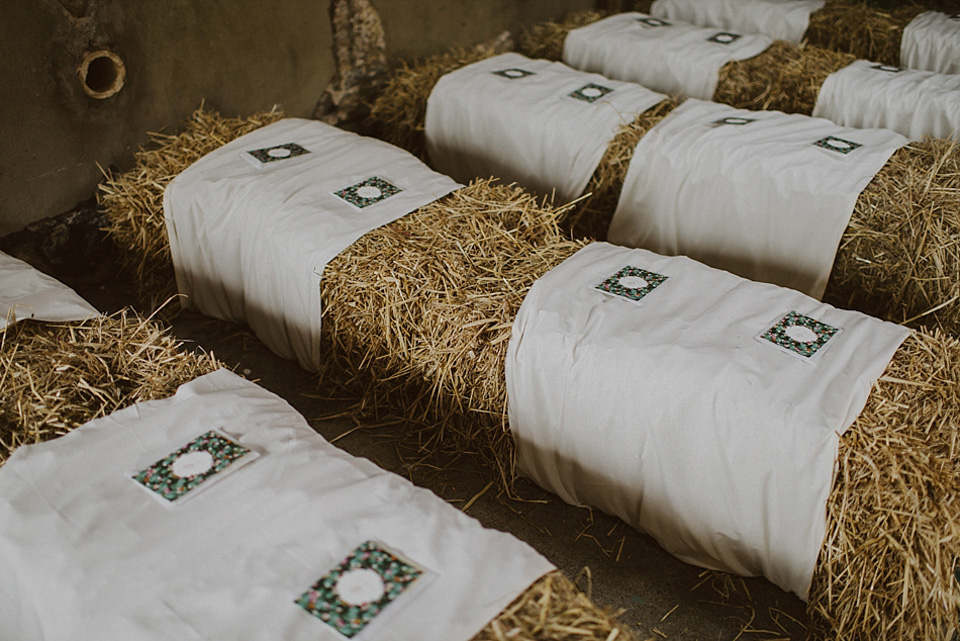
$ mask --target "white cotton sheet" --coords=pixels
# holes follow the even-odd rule
[[[331,641],[344,638],[293,601],[362,543],[372,539],[425,571],[398,599],[385,607],[355,639],[385,638],[416,641],[467,641],[552,566],[528,546],[506,534],[487,529],[430,492],[330,445],[313,431],[302,416],[279,397],[223,369],[182,386],[174,397],[140,404],[92,422],[53,442],[20,448],[0,470],[0,638],[39,641],[169,640],[226,641]],[[260,455],[216,484],[191,490],[199,493],[186,503],[165,507],[128,476],[212,428]]]
[[[825,6],[825,0],[656,0],[651,6],[650,13],[655,17],[667,20],[678,20],[705,27],[716,27],[746,33],[761,33],[775,39],[784,40],[796,45],[800,43],[809,25],[810,15]]]
[[[827,77],[820,90],[813,115],[831,120],[841,125],[860,128],[881,127],[895,131],[912,139],[919,139],[925,136],[960,140],[960,74],[945,74],[887,66],[863,60],[859,60]]]
[[[632,12],[612,16],[570,31],[565,40],[562,57],[564,63],[576,69],[599,73],[609,78],[638,83],[654,91],[677,94],[708,100],[712,98],[716,90],[721,68],[729,62],[751,58],[766,50],[772,43],[772,39],[766,35],[733,33],[714,28],[705,28],[677,21],[664,21],[642,13]]]
[[[668,551],[688,563],[744,575],[761,575],[805,600],[826,529],[826,502],[831,488],[839,439],[863,409],[873,384],[909,331],[858,313],[838,310],[791,290],[745,280],[682,257],[669,258],[597,242],[588,246],[534,283],[515,320],[506,362],[509,418],[521,472],[570,503],[597,507],[652,535]],[[759,337],[792,311],[826,325],[814,325],[819,349],[809,358]],[[650,291],[636,301],[595,289],[625,267],[643,270],[647,286],[620,280],[635,292]],[[819,335],[828,335],[831,327],[836,332],[821,345]]]
[[[562,203],[582,195],[611,141],[622,126],[663,100],[664,96],[634,84],[609,80],[599,75],[574,70],[560,63],[530,59],[517,53],[507,53],[466,66],[440,78],[428,99],[425,123],[427,148],[433,166],[439,171],[461,181],[493,176],[545,194],[555,191]]]
[[[960,74],[960,13],[948,14],[935,11],[928,11],[920,14],[905,27],[901,39],[900,64],[907,68],[929,71],[946,74]]]
[[[285,119],[246,135],[205,156],[174,179],[164,192],[164,211],[179,291],[187,296],[186,303],[211,316],[248,324],[269,348],[285,358],[296,359],[305,370],[319,370],[321,317],[320,280],[327,263],[366,233],[399,218],[462,186],[429,168],[411,154],[379,140],[359,136],[313,120]],[[286,155],[271,161],[267,148]],[[366,206],[360,208],[337,196],[335,192]],[[258,164],[250,150],[269,160]],[[384,182],[362,185],[375,177]]]
[[[819,299],[824,293],[840,239],[863,189],[907,138],[886,130],[845,128],[825,120],[779,112],[755,112],[702,101],[689,100],[651,129],[639,142],[630,165],[608,236],[610,242],[630,247],[641,247],[666,255],[686,255],[711,266],[748,278],[795,289]]]
[[[79,321],[100,315],[101,313],[71,289],[57,280],[41,272],[24,262],[0,251],[0,331],[9,324],[28,319],[55,322]]]

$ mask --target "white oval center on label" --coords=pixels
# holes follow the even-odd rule
[[[602,91],[598,88],[594,87],[588,87],[581,90],[582,95],[592,98],[599,97],[602,95]]]
[[[619,284],[625,288],[634,289],[640,289],[648,287],[649,285],[648,281],[638,276],[625,276],[620,279]]]
[[[851,149],[851,144],[845,141],[841,140],[831,140],[830,143],[833,147],[840,149]]]
[[[186,453],[177,458],[172,464],[171,470],[175,476],[182,478],[187,478],[208,472],[214,465],[214,459],[210,452],[201,450]]]
[[[519,70],[512,69],[504,72],[504,74],[512,78],[516,78],[521,77],[525,74],[523,72]]]
[[[368,185],[362,187],[357,190],[357,195],[362,198],[367,199],[377,198],[382,195],[382,191],[374,186]]]
[[[798,325],[793,325],[786,328],[785,332],[790,339],[802,343],[809,343],[817,341],[819,337],[814,331],[806,327]]]
[[[726,43],[730,42],[733,40],[733,36],[732,36],[728,34],[719,34],[715,37],[719,42]]]
[[[287,148],[275,148],[268,151],[268,155],[274,158],[285,158],[291,155],[291,150]]]
[[[386,590],[384,583],[380,575],[373,570],[362,568],[348,571],[341,575],[335,587],[335,591],[340,599],[350,605],[360,605],[378,600],[385,594]]]

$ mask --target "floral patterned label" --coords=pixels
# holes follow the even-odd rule
[[[614,89],[594,83],[589,83],[567,95],[582,101],[593,103],[604,96],[614,91]]]
[[[728,45],[743,37],[739,34],[728,32],[718,32],[706,40],[709,42],[713,42],[725,45]]]
[[[361,209],[386,199],[401,192],[400,188],[379,177],[375,176],[332,193],[336,196]]]
[[[490,72],[496,75],[510,79],[516,79],[523,78],[528,76],[535,75],[535,73],[530,71],[518,68],[511,68]]]
[[[862,146],[862,144],[833,136],[828,136],[813,143],[816,146],[831,151],[837,152],[845,155]]]
[[[639,268],[630,266],[625,266],[594,288],[598,290],[634,301],[640,300],[668,279],[668,277]]]
[[[790,312],[760,336],[761,338],[798,355],[805,358],[810,358],[823,348],[834,335],[838,334],[839,329],[819,321],[795,311]]]
[[[367,541],[355,549],[339,564],[322,577],[297,599],[295,603],[347,638],[352,638],[360,632],[423,573],[422,569],[400,559],[394,554],[375,542]]]
[[[651,17],[640,17],[642,18],[637,18],[637,22],[650,27],[662,27],[671,26],[671,23],[663,20]]]
[[[752,118],[738,117],[727,117],[719,119],[713,122],[714,125],[722,126],[723,125],[735,125],[739,126],[748,124],[756,121],[757,120]]]
[[[261,163],[268,163],[276,161],[288,159],[310,153],[308,150],[296,143],[288,143],[280,145],[248,151],[247,153]]]
[[[880,64],[872,65],[870,69],[877,70],[892,73],[897,73],[905,70],[903,69],[905,68],[893,66]]]
[[[209,431],[177,450],[171,453],[133,476],[134,480],[164,499],[174,502],[252,451],[215,431]]]

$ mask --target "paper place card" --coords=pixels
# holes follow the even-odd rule
[[[582,87],[568,94],[568,96],[588,103],[593,103],[615,90],[612,88],[594,83],[588,83]]]
[[[356,207],[362,209],[399,193],[403,190],[382,178],[374,176],[353,185],[332,193],[339,198]]]
[[[761,334],[758,338],[776,346],[787,353],[801,357],[806,360],[812,360],[824,352],[830,341],[842,330],[795,311],[791,311],[774,325]]]
[[[833,136],[828,136],[812,143],[816,146],[831,151],[843,154],[845,155],[863,146],[863,144]]]
[[[423,569],[397,555],[380,544],[373,541],[367,541],[350,553],[344,560],[318,580],[296,600],[296,604],[346,638],[351,638],[357,635],[382,613],[384,609],[404,592],[424,573]]]
[[[596,289],[609,294],[624,298],[631,301],[638,302],[668,279],[668,277],[633,266],[626,266],[594,287]]]
[[[171,504],[195,493],[200,486],[207,487],[214,481],[221,478],[229,471],[233,471],[257,457],[257,453],[216,431],[211,430],[162,458],[148,467],[132,474],[132,479],[167,504]]]
[[[270,147],[246,151],[242,154],[244,158],[248,160],[257,166],[262,166],[268,163],[289,159],[310,153],[309,150],[296,143],[291,142]]]
[[[499,70],[491,72],[492,74],[509,79],[517,79],[522,78],[536,74],[530,71],[518,68],[509,68],[507,69]]]

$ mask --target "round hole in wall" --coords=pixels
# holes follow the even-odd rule
[[[88,96],[98,99],[104,99],[114,95],[123,87],[125,79],[125,66],[120,57],[106,49],[85,53],[78,68],[78,74],[83,90]]]

